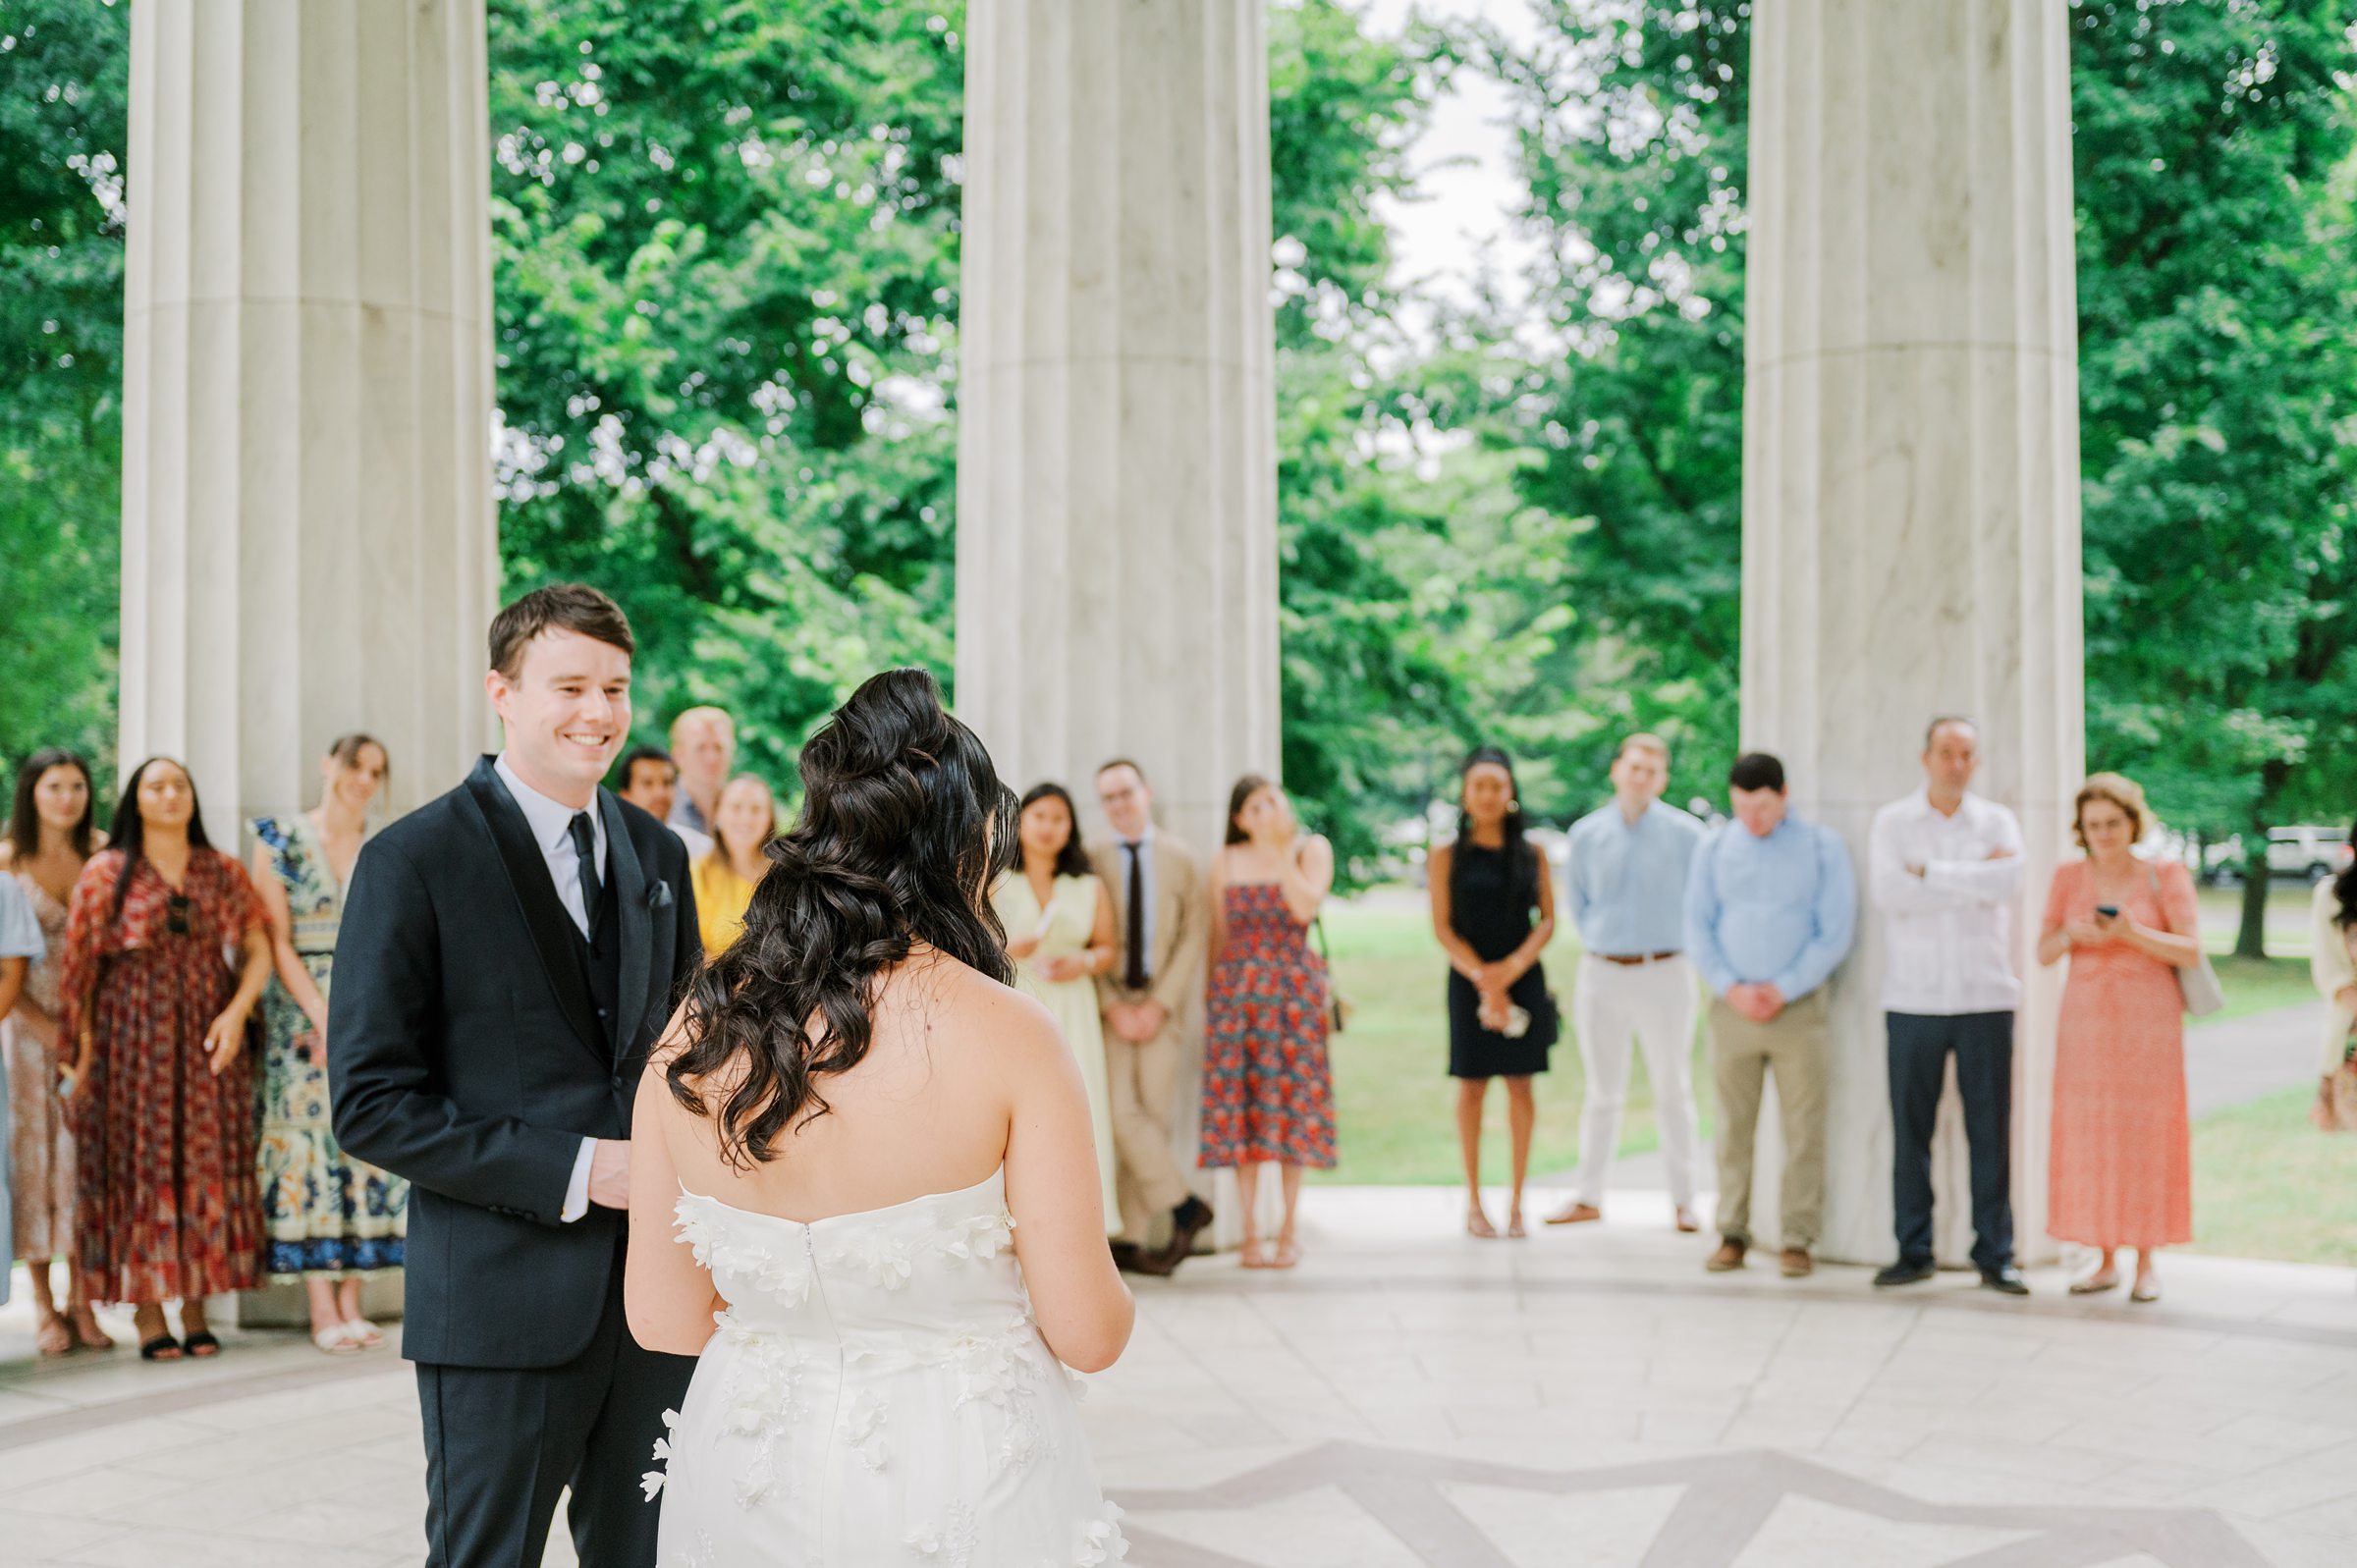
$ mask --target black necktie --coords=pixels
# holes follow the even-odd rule
[[[1128,856],[1124,985],[1131,991],[1143,990],[1147,983],[1145,941],[1145,907],[1142,879],[1141,842],[1131,841],[1124,844]]]
[[[570,835],[576,850],[578,862],[578,880],[583,901],[584,927],[593,932],[602,904],[602,889],[596,865],[591,818],[584,812],[576,812],[570,823]]]

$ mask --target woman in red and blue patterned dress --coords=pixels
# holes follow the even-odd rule
[[[1213,862],[1211,880],[1212,926],[1201,1124],[1201,1164],[1236,1170],[1244,1231],[1243,1267],[1291,1268],[1299,1261],[1295,1219],[1303,1168],[1331,1168],[1336,1162],[1335,1118],[1327,1044],[1331,995],[1327,971],[1306,939],[1335,875],[1332,847],[1322,837],[1300,834],[1289,801],[1266,779],[1246,775],[1232,791],[1225,845]],[[1273,1250],[1259,1238],[1254,1199],[1262,1163],[1278,1165],[1284,1198],[1282,1225]]]

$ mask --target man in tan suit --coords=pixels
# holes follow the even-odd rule
[[[1094,851],[1095,869],[1113,897],[1117,928],[1116,964],[1099,980],[1124,1233],[1114,1250],[1121,1267],[1151,1274],[1169,1274],[1191,1253],[1196,1236],[1213,1219],[1212,1208],[1192,1193],[1172,1146],[1175,1099],[1188,1012],[1204,984],[1208,916],[1200,865],[1185,846],[1157,832],[1151,818],[1151,789],[1137,764],[1124,759],[1106,764],[1095,777],[1099,798],[1114,837]],[[1174,1231],[1165,1248],[1149,1249],[1156,1212],[1170,1213]]]

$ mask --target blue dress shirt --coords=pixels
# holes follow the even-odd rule
[[[1706,830],[1689,814],[1656,801],[1631,825],[1615,801],[1581,818],[1568,833],[1570,913],[1585,951],[1599,955],[1642,956],[1684,949],[1682,900],[1693,857]]]
[[[1849,950],[1854,931],[1857,894],[1846,847],[1833,831],[1789,814],[1764,838],[1731,820],[1710,835],[1694,858],[1685,897],[1686,950],[1714,994],[1723,995],[1737,983],[1773,983],[1788,1004],[1821,987]]]

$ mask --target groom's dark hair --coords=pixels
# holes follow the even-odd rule
[[[612,599],[595,588],[580,583],[558,583],[535,589],[503,608],[491,622],[488,635],[489,666],[511,681],[520,678],[523,650],[534,637],[551,628],[572,630],[634,655],[634,640],[626,615]]]

